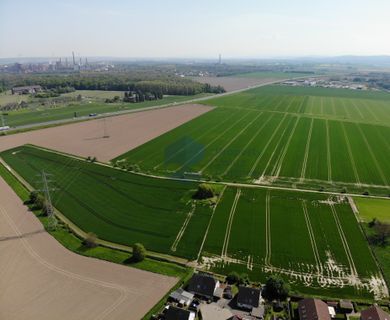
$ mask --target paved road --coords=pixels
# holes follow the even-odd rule
[[[57,120],[43,122],[25,125],[10,128],[7,132],[22,130],[26,130],[36,128],[47,126],[51,126],[64,124],[69,123],[89,120],[99,118],[110,117],[129,113],[133,113],[150,110],[165,108],[179,104],[175,102],[161,105],[135,109],[118,111],[116,112],[104,113],[91,117],[87,116]],[[278,83],[289,79],[279,79],[277,80],[269,81],[250,86],[243,88],[216,95],[220,97],[233,94],[245,91],[249,89],[256,88],[268,85]],[[201,101],[208,100],[214,96],[206,96],[179,102],[183,104],[193,103]]]

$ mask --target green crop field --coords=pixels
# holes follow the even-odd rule
[[[197,185],[189,182],[152,178],[130,173],[28,146],[23,146],[0,153],[1,157],[34,188],[41,189],[39,174],[43,169],[50,175],[53,203],[64,215],[83,230],[96,233],[99,238],[127,245],[137,242],[143,242],[149,250],[192,259],[200,258],[200,268],[226,274],[232,270],[248,273],[253,281],[263,281],[269,273],[279,273],[293,284],[293,289],[299,292],[338,296],[367,298],[383,296],[386,289],[381,275],[373,259],[361,230],[346,198],[313,193],[270,190],[262,188],[245,188],[225,187],[215,206],[190,199]]]
[[[355,200],[359,213],[360,218],[365,222],[369,222],[375,218],[382,222],[390,223],[390,200],[384,199],[357,198]]]
[[[380,92],[333,89],[278,86],[266,86],[227,97],[214,98],[203,102],[218,108],[155,139],[113,160],[126,161],[132,164],[138,164],[142,171],[164,175],[182,175],[187,172],[198,172],[205,178],[228,181],[240,181],[326,189],[339,191],[344,188],[352,192],[360,192],[367,191],[386,195],[390,193],[390,163],[387,159],[390,152],[390,144],[387,138],[390,134],[390,94]]]
[[[39,174],[43,170],[48,173],[52,182],[51,187],[55,189],[52,194],[54,206],[84,231],[96,233],[99,238],[131,246],[134,242],[142,242],[150,250],[165,253],[176,253],[170,250],[187,216],[193,209],[190,203],[192,189],[196,189],[196,184],[148,178],[56,154],[40,150],[33,147],[26,146],[2,152],[1,156],[8,163],[32,186],[37,189],[42,189]],[[202,235],[195,235],[183,236],[177,247],[177,255],[192,257],[196,256]],[[208,222],[207,213],[199,206],[190,219],[192,224],[197,228]]]
[[[272,191],[264,189],[227,187],[213,215],[203,248],[203,264],[205,268],[221,273],[235,271],[248,273],[251,279],[264,281],[268,273],[278,273],[287,278],[298,291],[314,294],[320,292],[331,295],[336,286],[338,296],[369,295],[380,295],[386,292],[385,284],[349,204],[347,198],[286,191]]]

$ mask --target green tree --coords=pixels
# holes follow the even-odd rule
[[[89,248],[93,248],[97,246],[97,235],[91,232],[89,232],[86,236],[83,242],[84,245]]]
[[[240,282],[240,277],[238,273],[234,271],[232,272],[230,272],[226,278],[226,281],[230,284],[236,284]]]
[[[265,287],[263,291],[263,297],[270,301],[277,300],[284,300],[286,299],[288,295],[290,290],[290,286],[284,282],[284,280],[278,276],[270,276],[267,280]]]
[[[140,243],[135,243],[133,246],[132,261],[135,262],[139,262],[144,260],[146,256],[146,250],[144,246]]]
[[[214,197],[215,193],[214,189],[211,185],[203,183],[199,185],[197,190],[193,197],[195,199],[206,199]]]

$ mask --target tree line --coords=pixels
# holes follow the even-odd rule
[[[193,95],[201,93],[218,93],[225,92],[224,88],[220,86],[212,86],[208,84],[202,84],[189,79],[180,78],[172,75],[160,75],[156,74],[154,78],[144,73],[91,73],[69,74],[39,74],[17,75],[8,74],[0,76],[0,88],[9,89],[15,86],[19,86],[40,85],[47,90],[62,88],[73,88],[77,90],[94,90],[117,91],[135,91],[143,93],[151,93],[157,96],[168,95]]]

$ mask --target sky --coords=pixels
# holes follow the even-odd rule
[[[390,55],[390,0],[242,0],[106,0],[0,0],[0,58],[21,57],[53,57],[70,56],[73,50],[77,56],[102,56],[134,58],[212,58],[221,53],[223,58],[283,58],[317,56],[358,55]]]

